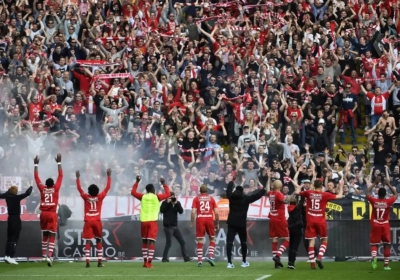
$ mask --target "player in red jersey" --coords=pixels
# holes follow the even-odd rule
[[[285,197],[281,191],[283,183],[279,180],[275,180],[272,184],[272,191],[270,191],[271,180],[269,179],[267,185],[267,192],[266,196],[268,196],[270,201],[269,224],[269,235],[272,242],[272,249],[273,259],[275,263],[275,268],[283,267],[280,258],[282,254],[286,249],[289,245],[289,235],[288,224],[286,219],[285,210],[285,204],[289,204],[291,197]],[[278,239],[283,239],[283,242],[278,251]],[[270,178],[273,176],[268,176]]]
[[[340,182],[339,187],[339,194],[336,195],[328,192],[322,192],[322,183],[319,179],[314,182],[314,190],[309,190],[300,192],[300,188],[297,183],[298,182],[291,181],[296,187],[295,193],[299,193],[300,196],[306,198],[306,219],[307,223],[305,233],[305,239],[309,239],[309,244],[308,251],[311,269],[315,269],[315,262],[317,262],[319,268],[323,270],[322,258],[327,248],[328,236],[325,214],[327,203],[331,200],[342,198],[343,190],[343,181]],[[317,260],[315,260],[315,251],[314,253],[315,240],[318,235],[321,239],[321,243]]]
[[[103,201],[109,191],[111,187],[111,169],[107,169],[107,184],[105,189],[99,194],[99,189],[97,185],[91,184],[88,188],[88,193],[85,193],[82,188],[80,182],[80,172],[76,170],[76,180],[77,188],[80,194],[84,201],[84,214],[85,212],[84,221],[84,226],[82,235],[82,239],[86,240],[85,248],[86,264],[86,268],[90,268],[90,254],[91,240],[95,238],[96,240],[96,244],[98,260],[98,267],[105,267],[102,263],[103,254],[102,237],[102,232],[101,213]]]
[[[56,183],[54,185],[54,181],[52,178],[48,178],[45,183],[45,185],[43,185],[39,177],[38,170],[39,158],[37,155],[34,159],[34,175],[36,183],[40,192],[40,208],[41,212],[40,217],[40,223],[43,236],[42,239],[42,252],[43,260],[47,260],[48,266],[52,267],[52,257],[55,244],[55,237],[57,232],[58,226],[58,217],[57,212],[59,196],[59,192],[62,182],[63,177],[63,173],[61,165],[61,154],[57,154],[55,159],[58,165],[58,175]]]
[[[370,203],[372,208],[371,220],[370,218],[371,225],[370,240],[372,260],[372,268],[375,270],[377,267],[377,260],[376,256],[377,252],[377,246],[383,243],[384,249],[384,270],[392,270],[389,266],[390,248],[391,241],[391,237],[389,219],[390,208],[395,202],[398,196],[396,189],[390,185],[390,181],[386,179],[386,184],[393,194],[394,195],[386,199],[386,188],[382,187],[378,189],[378,198],[371,196],[370,193],[373,187],[379,187],[380,180],[378,179],[368,187],[367,192],[366,190],[367,199]]]
[[[196,230],[197,246],[198,266],[202,268],[203,250],[204,241],[205,237],[205,232],[209,236],[210,244],[208,248],[209,258],[205,258],[210,264],[211,266],[215,266],[214,259],[213,261],[215,246],[215,230],[219,228],[219,219],[217,205],[213,197],[212,197],[207,194],[207,187],[204,183],[200,188],[200,195],[194,198],[192,204],[191,224],[191,228],[193,228],[195,217],[196,219]],[[215,225],[214,220],[213,215],[215,215]]]

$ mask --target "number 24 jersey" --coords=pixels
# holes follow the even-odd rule
[[[213,220],[214,209],[216,209],[217,205],[213,197],[212,197],[207,194],[201,194],[193,199],[192,205],[192,209],[196,209],[197,211],[197,220]]]

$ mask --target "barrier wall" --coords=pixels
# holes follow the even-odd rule
[[[328,221],[329,237],[328,249],[325,255],[330,257],[365,256],[370,256],[369,237],[370,223],[366,220],[358,221]],[[141,256],[140,221],[103,221],[103,230],[104,257],[110,258],[133,259]],[[82,232],[83,222],[79,221],[69,221],[66,226],[60,228],[58,257],[77,258],[84,257],[84,241],[81,236]],[[268,221],[254,221],[247,222],[248,242],[248,257],[271,257],[271,243],[268,237]],[[17,248],[17,257],[39,257],[41,253],[41,235],[39,221],[22,222],[22,229],[20,241]],[[185,238],[187,249],[191,256],[196,256],[195,230],[190,228],[190,221],[181,221],[179,226]],[[391,221],[392,248],[391,246],[391,256],[400,256],[400,220]],[[226,254],[226,239],[227,229],[226,224],[222,224],[222,228],[217,232],[215,254],[216,258],[223,258]],[[161,257],[165,242],[162,223],[160,220],[155,253],[155,257]],[[3,255],[6,238],[7,222],[0,222],[0,255]],[[171,257],[181,257],[180,247],[174,239],[169,255]],[[241,256],[240,242],[237,237],[234,246],[234,256]],[[299,249],[299,256],[307,256],[302,243]],[[378,251],[379,256],[384,255],[381,246]]]

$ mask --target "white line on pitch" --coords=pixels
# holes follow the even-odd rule
[[[261,277],[254,280],[261,280],[269,278],[271,275],[265,275]]]
[[[204,277],[204,275],[159,275],[155,274],[141,275],[126,275],[122,274],[112,275],[113,274],[107,275],[93,275],[89,274],[77,275],[49,275],[45,274],[39,275],[19,275],[9,274],[11,275],[0,274],[0,276],[5,277],[58,277],[89,277],[87,276],[94,277],[122,277],[120,276],[127,277]],[[226,276],[233,277],[250,277],[253,275],[244,274],[246,275],[238,275],[234,274],[232,275],[213,275],[213,277],[228,277]],[[262,277],[255,280],[260,280],[265,279],[272,275],[266,275]]]

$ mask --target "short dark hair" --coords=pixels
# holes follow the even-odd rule
[[[387,193],[385,188],[379,188],[378,192],[378,196],[381,200],[382,199],[386,197],[386,193]]]
[[[91,184],[88,188],[88,192],[90,196],[97,196],[99,193],[99,189],[97,185],[93,184]]]
[[[145,188],[148,193],[154,193],[155,191],[154,185],[152,184],[147,184]]]
[[[53,187],[54,185],[54,180],[52,178],[48,178],[45,182],[45,185],[48,187]]]
[[[314,187],[315,189],[319,189],[322,188],[322,182],[319,180],[315,180],[314,183]]]

